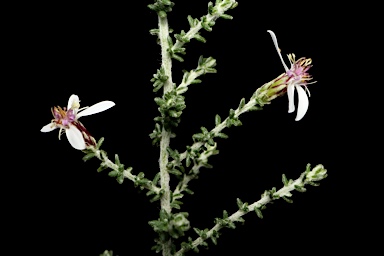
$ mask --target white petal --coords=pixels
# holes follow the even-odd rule
[[[295,120],[298,121],[302,119],[307,111],[309,104],[309,102],[308,97],[304,89],[300,86],[296,86],[296,87],[298,94],[298,106],[297,115]]]
[[[289,106],[288,113],[293,113],[291,112],[295,111],[294,98],[294,94],[295,86],[292,84],[288,84],[287,89],[287,93]]]
[[[43,128],[39,131],[44,132],[49,132],[56,129],[57,127],[54,123],[50,123],[42,127]]]
[[[79,112],[77,116],[77,118],[80,118],[82,116],[86,116],[101,112],[106,110],[114,106],[115,104],[114,102],[110,101],[102,101],[84,110]]]
[[[267,30],[268,34],[269,32],[271,36],[276,49],[278,53],[282,63],[286,72],[289,70],[284,61],[280,52],[280,48],[279,50],[277,39],[274,32],[270,30]]]
[[[70,125],[68,129],[65,130],[67,138],[72,147],[76,148],[74,149],[82,150],[86,148],[85,142],[82,134],[74,125]]]
[[[79,102],[79,97],[76,95],[72,94],[69,99],[68,101],[67,110],[72,109],[76,112],[80,105],[79,103],[80,101]]]

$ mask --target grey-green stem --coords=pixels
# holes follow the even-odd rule
[[[101,151],[96,149],[92,147],[89,148],[92,149],[95,154],[95,157],[102,161],[104,165],[115,171],[119,171],[119,166],[114,163],[108,158],[106,154],[101,154]],[[130,166],[129,168],[125,169],[123,173],[124,177],[134,182],[137,180],[137,176],[131,173],[132,169]],[[154,184],[151,183],[143,186],[147,189],[156,193],[157,194],[159,194],[161,189],[159,188]]]
[[[223,6],[224,3],[216,3],[215,6],[217,8],[217,12],[212,15],[210,14],[205,15],[206,18],[208,22],[214,22],[229,9],[233,6],[232,5],[236,4],[236,0],[228,0],[229,4]],[[203,27],[200,20],[196,26],[190,28],[190,29],[186,34],[186,38],[189,40],[193,38]],[[182,47],[185,43],[178,40],[177,40],[175,44],[172,48],[172,50],[174,50]]]
[[[182,184],[175,189],[174,194],[177,194],[183,191],[187,186],[188,182],[192,180],[195,177],[199,170],[203,165],[197,165],[193,166],[193,174],[189,175],[184,175],[183,179],[180,183]],[[235,111],[235,117],[237,117],[246,112],[251,108],[256,105],[257,105],[257,103],[256,99],[252,98],[248,103],[244,105],[244,107],[240,109],[238,107]],[[227,127],[227,121],[228,117],[224,120],[213,129],[209,132],[211,132],[216,135],[216,134],[220,133],[223,129]],[[191,146],[192,150],[194,150],[198,149],[204,145],[204,143],[202,142],[196,142]],[[186,150],[185,152],[181,153],[180,156],[180,161],[182,161],[186,158],[187,154]]]
[[[243,221],[241,217],[246,214],[271,202],[272,201],[284,197],[291,197],[292,195],[290,192],[300,187],[305,191],[304,186],[309,183],[323,179],[327,176],[326,171],[322,165],[318,165],[309,172],[308,165],[306,171],[301,174],[299,178],[295,180],[291,180],[288,184],[284,185],[281,189],[272,194],[267,193],[263,193],[260,200],[257,201],[248,206],[249,211],[239,210],[227,218],[233,222]],[[215,231],[218,231],[224,227],[224,226],[218,223],[206,233],[206,238],[204,239],[201,236],[192,242],[192,249],[200,245],[207,239],[211,237]],[[187,249],[183,248],[176,252],[174,256],[179,256],[183,255]]]
[[[160,174],[160,181],[161,187],[164,192],[160,200],[161,208],[165,210],[167,213],[171,213],[170,198],[170,185],[169,187],[170,176],[166,167],[168,162],[168,155],[167,148],[169,147],[171,134],[162,127],[162,135],[160,143],[160,156],[159,160]],[[161,48],[162,62],[162,66],[164,70],[166,76],[168,76],[168,80],[164,84],[163,91],[164,89],[164,94],[172,90],[174,85],[172,81],[172,61],[170,56],[167,50],[170,47],[168,42],[169,32],[168,22],[167,17],[160,17],[158,14],[159,28],[159,36]],[[163,256],[171,256],[171,239],[169,241],[163,244]]]

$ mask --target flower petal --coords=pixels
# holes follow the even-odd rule
[[[295,111],[294,99],[294,95],[295,85],[292,84],[288,84],[287,89],[287,93],[289,106],[288,113],[293,113],[291,112]]]
[[[56,129],[57,127],[54,123],[50,123],[42,127],[43,128],[39,131],[44,132],[49,132]]]
[[[79,101],[80,103],[79,97],[76,95],[72,94],[69,99],[68,102],[67,110],[71,109],[75,110],[74,111],[76,115],[77,110],[80,106]]]
[[[285,63],[283,59],[279,48],[278,45],[276,36],[274,32],[270,30],[267,30],[268,34],[269,32],[271,36],[276,49],[278,53],[282,63],[286,72],[289,70]]]
[[[114,106],[115,104],[114,102],[110,101],[102,101],[84,110],[79,112],[77,116],[77,118],[80,118],[82,116],[86,116],[101,112],[106,110]]]
[[[68,129],[65,130],[67,138],[72,147],[76,148],[74,149],[82,150],[86,148],[86,145],[82,134],[74,125],[70,125]]]
[[[308,97],[304,89],[300,86],[296,86],[296,87],[298,94],[298,106],[297,115],[295,120],[298,121],[302,119],[306,113],[309,105],[309,102]]]

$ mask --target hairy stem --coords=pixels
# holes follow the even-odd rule
[[[243,107],[239,106],[234,112],[234,117],[237,118],[242,114],[249,111],[258,109],[260,110],[265,104],[270,104],[272,100],[280,96],[284,95],[286,91],[287,82],[283,72],[280,76],[258,88],[247,103],[242,106]],[[189,175],[184,175],[183,179],[180,181],[174,192],[176,194],[183,192],[187,187],[188,182],[194,179],[199,172],[199,169],[204,165],[200,164],[194,164],[191,171]],[[215,137],[224,129],[228,127],[227,121],[230,117],[228,117],[214,127],[210,132]],[[187,158],[188,152],[184,151],[183,153],[180,153],[178,161],[174,160],[172,162],[173,165],[177,165]],[[191,147],[191,151],[199,151],[201,147],[205,144],[205,142],[199,141],[194,143]],[[203,149],[202,155],[208,151]]]
[[[236,3],[236,0],[228,0],[227,3],[223,3],[223,2],[214,4],[217,11],[213,14],[209,14],[205,15],[205,17],[208,23],[210,22],[214,22],[229,9]],[[196,25],[196,26],[191,27],[189,31],[187,32],[185,37],[189,40],[193,38],[203,27],[202,25],[202,21],[200,20]],[[178,40],[177,40],[175,44],[172,48],[172,50],[177,49],[182,47],[185,43]]]
[[[118,171],[119,171],[119,166],[114,163],[108,158],[106,154],[101,154],[101,151],[92,147],[88,147],[95,153],[95,157],[102,161],[103,164],[113,170]],[[132,169],[133,168],[128,168],[124,170],[123,175],[124,173],[124,178],[126,178],[134,182],[137,180],[137,176],[131,173]],[[142,186],[145,187],[145,188],[156,193],[157,194],[159,194],[161,189],[151,182]]]
[[[274,200],[281,198],[287,197],[291,197],[292,195],[290,192],[298,188],[298,187],[302,188],[302,192],[305,192],[304,186],[312,183],[315,181],[321,180],[327,177],[326,171],[322,165],[318,165],[310,171],[309,169],[310,165],[307,165],[307,170],[301,174],[299,178],[286,184],[279,190],[275,192],[266,192],[262,194],[261,199],[249,205],[247,210],[243,210],[241,209],[231,215],[226,220],[230,222],[235,222],[244,221],[241,217],[246,214],[258,208],[258,209]],[[184,255],[185,252],[196,247],[203,244],[205,240],[211,238],[213,234],[221,229],[226,226],[217,221],[217,224],[209,230],[206,234],[205,238],[199,237],[192,242],[190,248],[183,248],[176,252],[174,256],[179,256]]]
[[[183,179],[181,180],[179,185],[175,188],[174,194],[177,194],[183,192],[189,182],[190,181],[195,178],[195,176],[199,173],[199,169],[204,165],[195,165],[192,167],[192,171],[190,175],[184,175]],[[255,99],[251,99],[241,110],[239,108],[235,110],[235,117],[239,116],[243,113],[249,111],[250,108],[254,106],[258,105],[256,100]],[[223,120],[223,121],[210,131],[211,132],[216,135],[216,134],[220,133],[223,129],[227,127],[227,122],[228,116],[227,118]],[[205,144],[202,142],[196,142],[191,146],[192,150],[196,150],[203,146]],[[180,161],[182,161],[186,158],[187,154],[186,150],[185,152],[181,153],[180,156]]]
[[[160,174],[160,180],[161,188],[165,191],[160,201],[161,205],[161,209],[164,209],[167,213],[171,213],[170,198],[170,185],[169,187],[170,176],[166,167],[168,162],[168,155],[167,148],[169,147],[171,134],[163,126],[162,130],[162,134],[160,144],[160,156],[159,160]],[[168,80],[164,84],[163,91],[164,89],[164,94],[172,90],[174,86],[172,80],[172,62],[171,57],[168,51],[169,45],[168,40],[169,34],[169,30],[167,17],[162,17],[158,16],[159,26],[159,36],[161,48],[162,62],[162,66],[164,70],[166,76],[168,76]],[[163,244],[163,256],[171,256],[171,240]]]

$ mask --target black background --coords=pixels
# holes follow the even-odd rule
[[[154,127],[153,119],[158,113],[153,98],[162,94],[152,92],[151,77],[161,65],[160,46],[156,44],[156,37],[149,34],[149,30],[157,27],[157,14],[145,7],[152,1],[138,1],[130,4],[98,3],[83,4],[55,3],[17,7],[21,10],[15,19],[20,29],[15,30],[14,63],[22,72],[15,75],[13,83],[24,85],[23,96],[29,100],[25,102],[32,110],[22,112],[28,119],[27,157],[17,163],[22,166],[16,188],[23,193],[19,200],[12,201],[19,217],[11,234],[25,245],[12,247],[15,256],[25,249],[45,255],[98,255],[106,249],[113,250],[115,255],[155,255],[150,249],[156,236],[147,222],[158,217],[159,203],[149,203],[144,191],[137,190],[128,179],[121,185],[107,175],[107,171],[97,174],[98,160],[82,161],[83,153],[71,148],[64,134],[61,140],[56,139],[58,132],[42,133],[38,131],[52,119],[50,108],[54,106],[66,106],[70,94],[78,94],[82,106],[89,106],[103,100],[113,100],[117,105],[106,112],[82,118],[82,122],[96,139],[105,137],[104,148],[112,159],[117,152],[125,166],[132,166],[134,174],[143,171],[150,180],[157,173],[159,149],[151,144],[149,136]],[[240,118],[244,126],[225,129],[228,139],[217,139],[220,154],[209,159],[214,169],[201,169],[200,179],[191,182],[190,187],[196,194],[185,196],[181,210],[190,212],[191,225],[200,229],[211,228],[215,217],[221,217],[223,209],[231,213],[237,211],[236,198],[251,203],[259,199],[264,190],[282,186],[281,176],[284,172],[288,178],[297,179],[308,163],[324,165],[330,175],[317,187],[308,187],[307,193],[294,192],[292,205],[282,200],[267,206],[262,221],[252,212],[245,216],[245,225],[240,225],[234,230],[224,229],[216,247],[211,243],[208,251],[201,249],[201,255],[222,255],[229,252],[235,255],[308,251],[326,252],[333,248],[343,251],[343,245],[337,238],[346,232],[342,212],[345,204],[336,199],[343,177],[340,173],[343,167],[340,154],[351,142],[343,132],[348,112],[346,105],[341,101],[336,51],[343,53],[339,39],[343,22],[327,9],[326,20],[320,6],[301,2],[292,7],[288,2],[284,5],[244,3],[240,1],[239,6],[227,13],[235,18],[231,20],[218,19],[212,32],[200,32],[208,41],[204,44],[195,40],[185,45],[187,53],[184,64],[173,60],[173,81],[179,85],[183,69],[190,70],[196,68],[199,55],[216,58],[218,74],[208,74],[202,77],[203,83],[191,85],[185,95],[186,107],[171,147],[183,153],[186,145],[192,145],[192,135],[200,131],[201,125],[211,130],[214,126],[214,117],[217,113],[224,119],[231,108],[236,109],[242,97],[248,100],[258,87],[281,74],[284,70],[267,30],[272,30],[276,33],[283,55],[294,52],[297,57],[313,58],[313,67],[310,72],[317,83],[308,86],[312,96],[307,114],[300,122],[294,121],[296,113],[287,114],[288,102],[286,96],[276,99],[262,111],[243,114]],[[207,0],[192,1],[177,1],[168,17],[170,26],[177,32],[188,29],[187,15],[197,18],[207,14]],[[194,238],[195,234],[192,230],[186,234]],[[328,25],[327,19],[333,19],[333,26]]]

